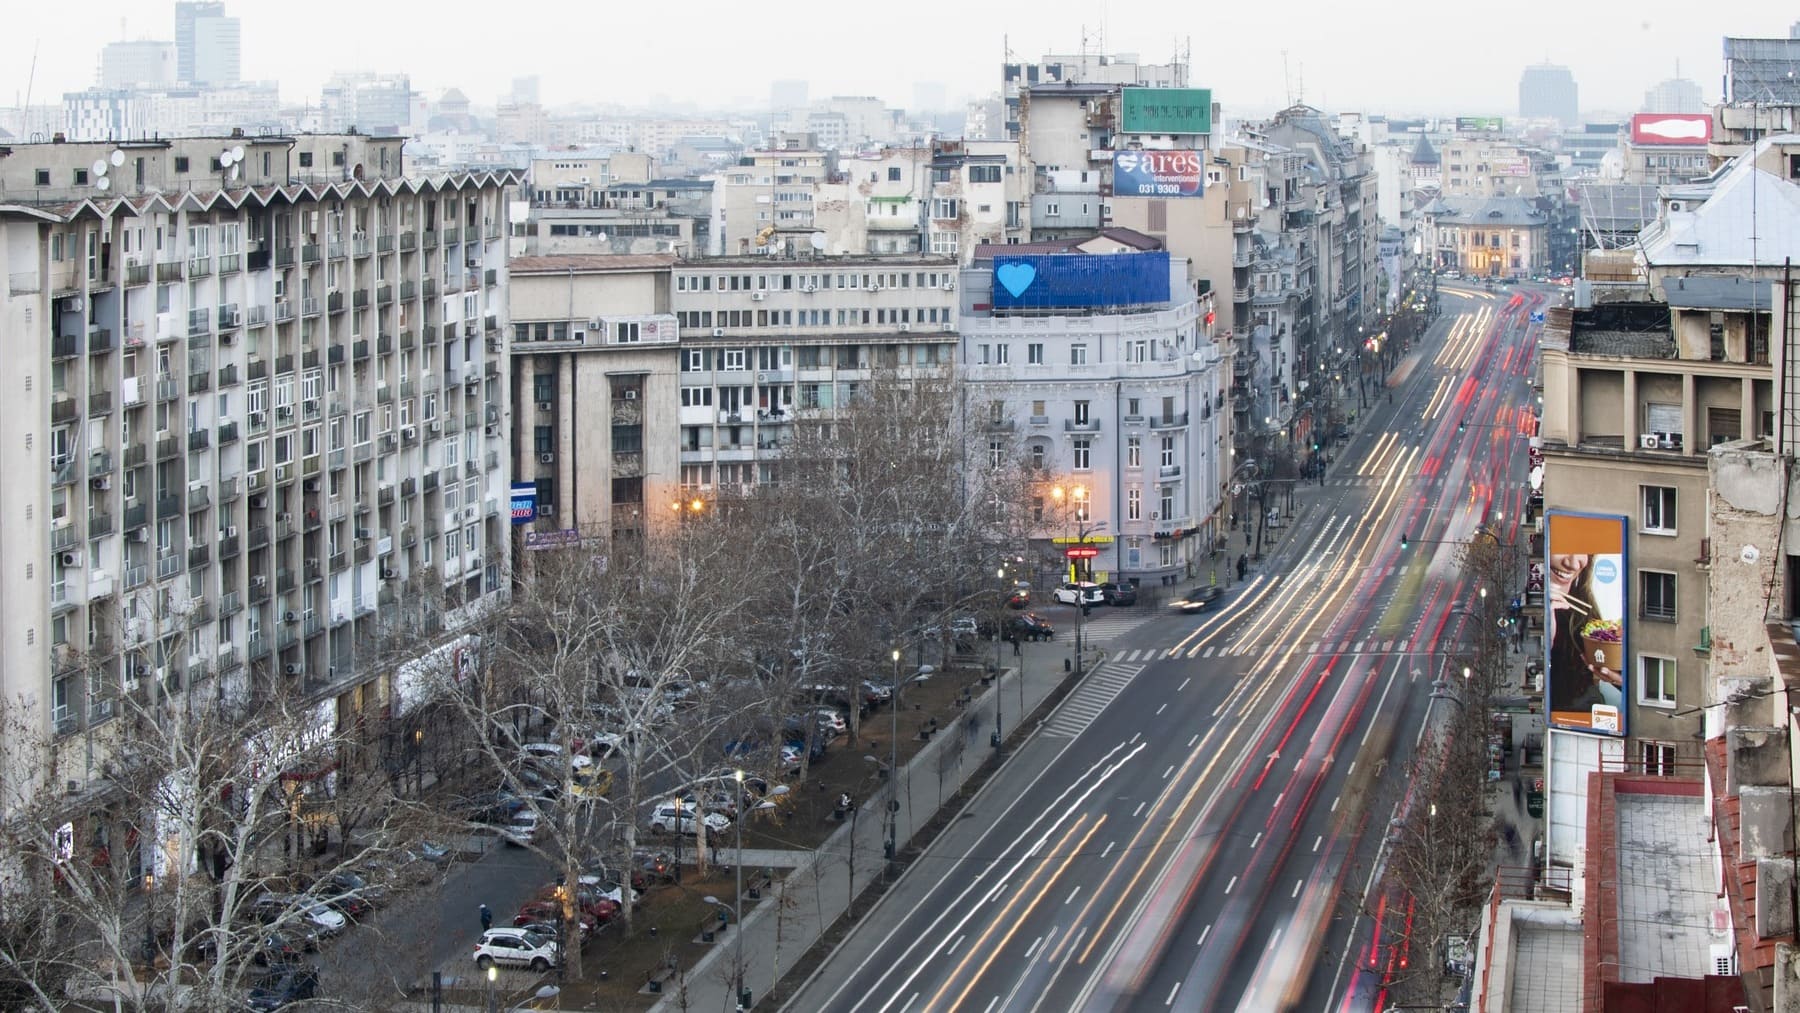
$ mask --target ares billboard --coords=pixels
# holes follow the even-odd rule
[[[1211,89],[1137,88],[1122,88],[1122,117],[1121,132],[1129,134],[1210,134],[1212,126]]]
[[[1702,146],[1707,144],[1711,136],[1712,118],[1706,114],[1639,113],[1633,116],[1631,122],[1631,140],[1634,145],[1685,145]]]
[[[1113,155],[1114,195],[1122,197],[1203,197],[1204,175],[1202,152],[1188,150],[1126,150]]]
[[[1170,299],[1170,260],[1166,250],[1135,253],[1086,254],[1004,255],[994,257],[992,305],[995,310],[1133,307],[1166,302]]]
[[[1545,693],[1549,724],[1556,727],[1616,736],[1626,735],[1626,700],[1630,675],[1628,613],[1630,602],[1627,553],[1628,517],[1551,511],[1546,517],[1545,560]]]

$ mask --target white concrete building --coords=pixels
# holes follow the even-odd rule
[[[1197,297],[1183,264],[1162,253],[1067,254],[1100,261],[1143,256],[1143,271],[1166,271],[1165,299],[1134,306],[1081,306],[1078,292],[1062,308],[995,310],[996,260],[1005,248],[988,247],[961,274],[959,323],[962,368],[970,419],[988,429],[990,454],[1022,455],[1027,467],[1040,476],[1033,494],[1043,581],[1061,572],[1060,549],[1086,532],[1085,542],[1100,549],[1090,566],[1094,578],[1173,584],[1204,575],[1216,540],[1228,524],[1230,343],[1214,339],[1211,293]],[[1081,519],[1072,515],[1068,505],[1078,487],[1086,504]]]
[[[9,524],[0,530],[6,645],[0,656],[0,693],[39,701],[42,726],[66,751],[65,778],[93,776],[104,758],[83,750],[84,732],[113,717],[113,694],[157,680],[169,691],[224,692],[289,685],[346,717],[393,701],[392,674],[379,665],[389,632],[409,622],[451,629],[470,606],[506,593],[507,389],[501,370],[508,328],[502,227],[510,174],[405,178],[398,137],[304,135],[238,139],[241,157],[221,172],[218,137],[104,144],[15,144],[0,159],[0,206],[7,287],[0,313],[17,382],[1,404]],[[320,168],[336,180],[294,184]],[[96,161],[118,185],[100,189]],[[29,193],[33,207],[5,202]]]
[[[133,87],[170,87],[176,83],[176,50],[173,41],[132,40],[108,43],[101,51],[98,85],[101,89],[117,89]]]

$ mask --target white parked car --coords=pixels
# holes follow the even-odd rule
[[[509,844],[523,847],[535,843],[538,839],[542,828],[539,814],[530,807],[515,812],[507,822],[497,826],[496,831],[501,838]]]
[[[691,836],[698,832],[698,824],[695,817],[695,808],[673,798],[656,804],[650,818],[650,829],[657,834],[678,833]],[[712,834],[722,833],[731,827],[730,820],[721,813],[708,811],[704,820],[707,831]]]
[[[1057,603],[1071,605],[1099,605],[1104,604],[1104,593],[1100,585],[1090,582],[1081,582],[1077,583],[1065,583],[1057,587],[1052,593],[1053,600]]]
[[[559,956],[558,943],[553,939],[522,928],[505,927],[486,930],[474,948],[474,961],[483,969],[498,964],[527,967],[538,972],[547,971],[557,963]]]
[[[319,901],[296,895],[294,899],[293,908],[302,923],[311,931],[325,937],[334,936],[343,931],[347,924],[345,916],[324,903]]]
[[[527,761],[536,763],[556,772],[560,772],[565,754],[560,744],[544,742],[525,743],[521,748],[521,753]],[[577,752],[570,761],[572,770],[583,770],[593,765],[593,758]]]

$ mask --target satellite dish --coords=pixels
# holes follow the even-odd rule
[[[218,159],[222,168],[231,166],[234,160],[231,151],[228,149],[221,152]]]
[[[98,189],[102,191],[109,190],[111,185],[111,178],[102,176],[98,179],[95,184]]]
[[[234,145],[231,150],[231,154],[234,162],[242,162],[244,155],[244,149],[242,145]]]
[[[125,159],[125,153],[119,149],[114,149],[109,156],[111,164],[116,167],[122,165]]]
[[[608,235],[605,233],[600,233],[597,237],[597,242],[604,243],[608,241]]]
[[[241,178],[242,167],[241,164],[234,164],[231,168],[231,176],[233,180]]]
[[[92,172],[95,177],[104,177],[109,167],[106,161],[103,159],[94,161],[92,168]]]
[[[823,251],[827,245],[827,238],[825,234],[821,232],[814,232],[809,237],[809,243],[814,250]]]

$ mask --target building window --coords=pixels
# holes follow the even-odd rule
[[[1641,703],[1652,706],[1671,707],[1676,703],[1677,660],[1671,658],[1639,654],[1639,699]]]
[[[1031,343],[1027,345],[1027,365],[1040,365],[1044,364],[1044,345],[1041,343]]]
[[[1675,573],[1641,570],[1640,575],[1641,596],[1640,615],[1645,618],[1672,621],[1676,619],[1676,577]]]
[[[1086,438],[1077,438],[1072,441],[1073,447],[1073,469],[1077,471],[1086,471],[1091,469],[1091,441]]]
[[[1160,488],[1159,511],[1160,519],[1166,522],[1175,519],[1174,486],[1164,486]]]
[[[991,439],[988,448],[989,468],[997,470],[1003,466],[1005,457],[1005,444],[1003,440]]]
[[[1088,350],[1086,344],[1073,344],[1070,351],[1071,353],[1070,364],[1078,366],[1087,364],[1088,359],[1087,354]]]
[[[1133,435],[1127,438],[1126,449],[1126,467],[1135,469],[1141,467],[1141,437]]]
[[[615,343],[635,343],[639,341],[639,323],[635,321],[623,321],[615,323]]]
[[[1060,213],[1059,203],[1045,203],[1045,217],[1058,217]]]
[[[1643,507],[1641,532],[1672,535],[1676,533],[1676,489],[1668,487],[1642,486],[1641,491]]]
[[[1132,487],[1127,489],[1127,498],[1126,503],[1128,520],[1141,520],[1141,515],[1142,496],[1140,488]]]
[[[1676,746],[1671,743],[1651,741],[1640,741],[1641,755],[1645,773],[1654,776],[1673,777],[1676,773],[1675,767],[1677,752]]]
[[[1090,416],[1090,402],[1086,400],[1075,400],[1073,404],[1073,425],[1085,427],[1089,424]]]
[[[1175,453],[1175,438],[1170,435],[1161,436],[1160,463],[1161,467],[1168,468],[1175,466],[1176,462]]]
[[[1045,447],[1041,444],[1034,444],[1030,450],[1030,459],[1032,470],[1043,471],[1046,466],[1046,454]]]

